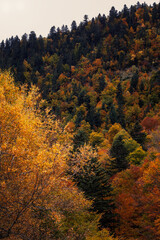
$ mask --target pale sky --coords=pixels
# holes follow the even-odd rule
[[[63,24],[68,25],[69,29],[73,20],[77,21],[77,25],[82,21],[85,14],[88,15],[89,19],[92,19],[92,17],[97,17],[100,12],[101,15],[105,14],[107,17],[112,6],[114,6],[120,12],[123,8],[124,4],[126,4],[128,8],[132,5],[136,4],[137,0],[88,0],[0,0],[0,41],[4,40],[7,38],[18,35],[20,39],[24,33],[30,34],[29,33],[34,30],[37,36],[41,35],[46,38],[52,26],[60,27],[61,28]],[[159,3],[159,0],[146,0],[145,2],[149,5],[153,5],[154,2]],[[140,3],[143,3],[144,1],[139,0]]]

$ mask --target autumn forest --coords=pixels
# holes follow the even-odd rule
[[[120,13],[112,6],[108,16],[100,14],[96,17],[89,20],[87,14],[79,25],[74,20],[70,28],[64,24],[61,28],[52,27],[47,37],[37,37],[35,31],[23,35],[21,39],[17,36],[5,40],[0,43],[0,210],[0,239],[11,240],[160,240],[160,234],[160,3],[151,5],[137,3],[129,8],[125,5]]]

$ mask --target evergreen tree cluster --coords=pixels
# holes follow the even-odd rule
[[[42,93],[42,97],[47,100],[46,105],[51,108],[58,118],[63,119],[67,122],[72,121],[75,125],[76,132],[74,140],[78,147],[89,141],[89,134],[83,131],[82,122],[89,123],[90,128],[95,131],[108,130],[112,124],[118,123],[129,132],[133,132],[133,121],[139,123],[149,114],[153,117],[153,112],[158,112],[159,96],[159,69],[160,53],[159,44],[160,34],[159,30],[160,24],[160,4],[155,3],[151,6],[137,3],[138,4],[129,8],[125,5],[122,11],[118,12],[113,6],[111,9],[108,17],[99,15],[89,20],[87,15],[84,16],[84,20],[78,26],[74,20],[71,25],[71,31],[66,25],[56,29],[53,25],[46,39],[41,36],[37,37],[33,30],[29,35],[24,34],[20,40],[17,36],[1,42],[0,47],[0,66],[1,70],[8,69],[12,72],[17,83],[26,83],[30,86],[32,83],[37,85]]]

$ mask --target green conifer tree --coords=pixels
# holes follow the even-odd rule
[[[141,144],[144,149],[144,144],[146,140],[146,134],[143,130],[143,128],[138,121],[134,124],[133,130],[132,128],[131,134],[132,138],[140,144]]]
[[[91,210],[102,214],[102,216],[100,220],[100,225],[102,228],[105,227],[110,227],[112,230],[114,221],[113,216],[113,209],[114,207],[113,200],[111,192],[111,186],[109,182],[109,177],[107,173],[100,163],[97,158],[93,158],[85,165],[84,165],[83,169],[76,174],[75,176],[75,180],[79,188],[83,191],[85,195],[88,199],[93,200],[92,208]]]

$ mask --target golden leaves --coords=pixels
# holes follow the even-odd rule
[[[64,211],[78,211],[89,206],[90,202],[84,199],[83,194],[78,191],[76,186],[73,185],[71,180],[65,177],[66,169],[66,162],[69,157],[69,153],[72,148],[71,143],[72,134],[67,131],[60,122],[55,120],[48,110],[42,115],[40,112],[39,101],[40,97],[37,89],[33,85],[28,93],[25,87],[19,89],[14,86],[13,79],[7,74],[0,74],[0,99],[4,101],[0,101],[0,192],[1,203],[0,208],[0,227],[4,229],[6,234],[14,233],[15,234],[27,234],[29,239],[33,239],[33,233],[32,229],[38,230],[40,226],[41,222],[37,214],[45,208],[44,222],[48,209],[58,222],[63,218]],[[34,215],[32,214],[33,208],[38,209]],[[35,215],[37,219],[35,222]],[[39,234],[37,231],[35,234]]]

